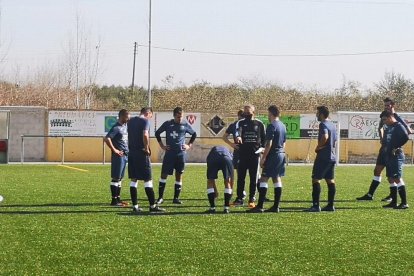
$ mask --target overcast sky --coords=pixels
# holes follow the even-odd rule
[[[171,49],[152,48],[152,85],[162,85],[166,76],[171,75],[175,83],[191,84],[197,81],[207,81],[214,84],[232,83],[247,79],[277,82],[284,85],[302,85],[306,87],[331,88],[339,87],[345,79],[358,81],[368,87],[382,79],[385,72],[394,71],[414,80],[414,1],[368,0],[201,0],[152,0],[152,46]],[[99,46],[99,67],[98,84],[130,85],[132,76],[133,42],[139,42],[136,70],[136,84],[147,86],[148,47],[148,0],[1,0],[0,53],[5,59],[1,64],[2,74],[21,78],[28,72],[35,72],[39,66],[57,64],[61,59],[69,41],[76,31],[77,14],[91,44]],[[376,54],[392,51],[406,51],[398,53]],[[196,53],[191,51],[210,52],[206,53]],[[220,55],[213,52],[228,53]]]

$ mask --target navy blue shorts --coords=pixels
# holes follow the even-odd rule
[[[286,165],[285,153],[277,153],[273,154],[269,154],[264,164],[264,167],[262,173],[262,177],[266,177],[271,178],[281,177],[285,175],[285,163]]]
[[[386,170],[386,176],[392,178],[401,178],[403,173],[402,170],[403,165],[405,160],[405,155],[402,153],[401,153],[397,156],[393,156],[387,159]]]
[[[113,179],[117,179],[121,180],[124,176],[126,166],[128,161],[128,157],[126,156],[119,156],[116,154],[112,153],[111,160],[111,178]]]
[[[183,151],[179,152],[173,151],[166,151],[163,159],[162,170],[162,174],[173,175],[174,169],[177,173],[182,174],[184,171],[185,165],[186,153]]]
[[[334,179],[334,175],[335,161],[327,161],[315,160],[313,167],[312,174],[312,178],[315,179],[319,180],[324,179]]]
[[[131,152],[129,153],[128,166],[128,174],[130,179],[134,179],[147,181],[152,179],[152,174],[150,157],[143,152]]]
[[[382,166],[386,166],[386,155],[385,151],[381,147],[379,151],[379,153],[376,161],[376,165]]]
[[[229,178],[233,179],[234,175],[234,168],[232,159],[229,158],[231,157],[215,154],[213,155],[209,155],[207,159],[207,179],[217,179],[218,177],[218,173],[220,170],[222,171],[224,180],[228,180]]]

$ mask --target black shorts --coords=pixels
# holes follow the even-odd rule
[[[386,166],[386,155],[385,151],[381,147],[378,154],[376,162],[376,165],[382,166]]]
[[[234,177],[234,168],[232,160],[227,156],[210,156],[207,160],[207,179],[217,179],[218,177],[218,173],[220,170],[222,171],[224,180],[227,180]]]
[[[181,174],[184,172],[185,166],[186,153],[183,151],[178,152],[174,151],[166,151],[163,159],[162,170],[162,174],[172,175],[174,171],[174,169],[177,173]]]
[[[327,160],[329,161],[319,160],[315,160],[313,167],[312,174],[312,178],[315,179],[319,180],[324,179],[334,179],[334,175],[335,161]]]
[[[152,179],[152,174],[150,157],[143,152],[131,152],[129,153],[128,166],[128,174],[130,179],[134,179],[147,181]]]

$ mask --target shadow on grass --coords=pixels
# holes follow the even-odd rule
[[[3,208],[23,208],[42,207],[86,207],[99,206],[112,207],[107,203],[47,203],[43,204],[20,204],[4,205],[0,205],[0,209]]]
[[[89,210],[69,211],[71,210],[63,211],[54,211],[50,210],[52,211],[0,211],[0,215],[48,215],[69,214],[82,214],[103,213],[112,213],[119,212],[119,210],[105,210],[107,211],[101,210]]]

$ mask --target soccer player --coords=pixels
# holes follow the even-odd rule
[[[129,148],[128,147],[128,138],[127,123],[129,119],[130,115],[126,109],[121,109],[118,114],[118,120],[115,124],[109,131],[104,139],[106,144],[110,148],[112,153],[111,158],[111,178],[110,189],[112,198],[111,205],[114,206],[123,206],[128,204],[121,201],[120,197],[121,189],[121,181],[124,176],[125,169],[127,164]]]
[[[316,115],[319,122],[320,122],[319,126],[318,141],[317,147],[315,148],[316,156],[313,167],[312,174],[312,200],[313,204],[311,208],[304,210],[310,212],[331,211],[335,211],[334,202],[336,188],[334,178],[334,173],[336,158],[335,150],[337,138],[336,128],[329,118],[329,109],[325,106],[318,106]],[[328,188],[328,205],[321,209],[320,204],[320,194],[321,190],[320,181],[325,178]]]
[[[132,212],[136,214],[142,212],[142,210],[138,205],[137,194],[138,180],[143,181],[145,190],[149,203],[149,212],[162,212],[166,211],[155,204],[155,196],[153,188],[152,175],[150,156],[151,155],[149,131],[150,127],[149,120],[152,116],[152,108],[143,108],[140,115],[129,120],[128,125],[129,163],[128,168],[128,172],[130,180],[130,190],[132,205],[133,207]]]
[[[268,188],[268,181],[271,177],[274,185],[274,205],[266,211],[279,213],[279,205],[282,192],[282,182],[281,178],[285,173],[285,166],[286,160],[285,153],[286,131],[286,126],[279,120],[280,112],[278,107],[272,104],[268,109],[268,116],[270,124],[268,126],[266,130],[266,142],[264,151],[260,163],[261,167],[263,168],[262,175],[259,182],[259,197],[257,206],[247,211],[249,212],[256,213],[260,213],[264,212],[263,204],[264,204]]]
[[[384,152],[386,163],[386,175],[390,184],[390,188],[391,202],[383,207],[386,208],[406,209],[408,208],[405,184],[401,181],[402,173],[402,169],[405,158],[402,147],[409,139],[407,131],[401,123],[397,121],[394,114],[390,111],[384,111],[382,114],[382,120],[387,126],[384,136]],[[401,204],[397,206],[397,194],[398,192],[401,198]]]
[[[384,143],[384,132],[387,127],[381,119],[379,125],[378,129],[380,140],[381,146],[378,155],[375,168],[374,169],[374,175],[371,183],[369,189],[368,193],[355,199],[359,200],[364,200],[369,201],[373,200],[374,194],[381,181],[381,174],[385,167],[386,166],[385,162],[386,156],[385,158]],[[395,102],[391,98],[387,97],[383,100],[384,104],[384,111],[389,111],[394,114],[394,118],[403,125],[403,126],[407,131],[408,134],[412,134],[413,132],[407,124],[395,111]],[[390,195],[381,200],[390,202],[388,201],[392,200]],[[402,179],[400,180],[404,183]]]
[[[155,133],[155,135],[160,147],[165,151],[161,172],[161,177],[159,181],[159,196],[156,204],[162,204],[164,201],[164,193],[168,175],[172,175],[175,169],[175,186],[173,204],[182,204],[182,202],[179,198],[182,187],[182,176],[185,166],[186,153],[192,146],[196,138],[196,133],[192,128],[189,123],[183,120],[183,111],[181,107],[176,107],[173,111],[173,115],[174,119],[166,121],[159,127]],[[162,132],[166,132],[166,145],[162,142],[161,135]],[[187,145],[186,142],[186,133],[192,135]]]
[[[218,178],[218,171],[222,170],[225,188],[224,193],[224,212],[225,214],[229,213],[230,202],[232,195],[232,190],[234,175],[234,169],[232,161],[233,159],[232,155],[228,149],[224,147],[220,146],[214,146],[210,151],[207,157],[207,194],[210,205],[210,207],[205,213],[215,213],[216,211],[215,199],[217,195],[216,194],[217,189],[215,180]]]
[[[261,121],[254,119],[254,115],[255,109],[253,105],[248,105],[244,107],[244,119],[237,122],[235,135],[236,141],[239,145],[240,159],[237,170],[238,177],[237,182],[237,197],[233,204],[236,206],[243,206],[243,193],[245,185],[245,178],[248,170],[249,171],[250,181],[249,197],[248,208],[255,208],[255,194],[258,180],[257,175],[259,159],[259,155],[255,153],[260,147],[264,147],[265,139],[265,130],[264,125]]]
[[[236,143],[234,134],[236,130],[236,126],[237,122],[243,118],[243,110],[239,110],[237,114],[238,120],[230,124],[226,130],[223,136],[223,140],[230,146],[233,148],[233,158],[232,160],[234,168],[237,169],[239,161],[239,145]],[[229,137],[231,134],[233,137],[233,141],[230,140]]]

